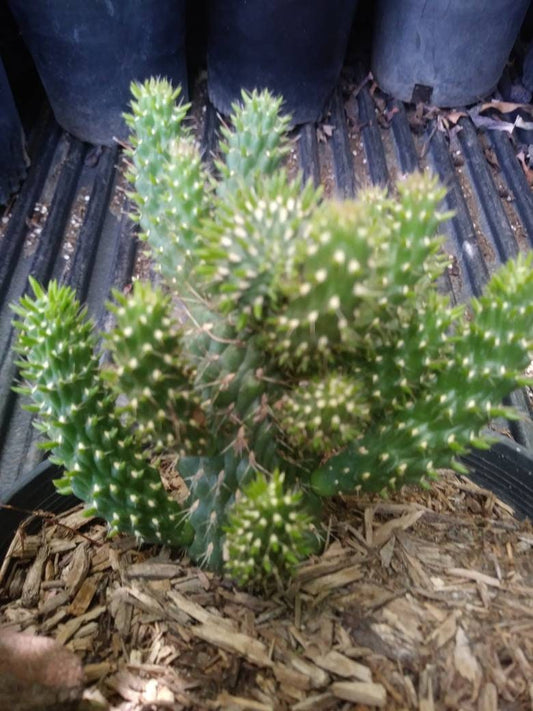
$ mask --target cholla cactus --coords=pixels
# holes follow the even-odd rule
[[[499,402],[526,381],[522,376],[532,352],[533,275],[531,254],[508,263],[489,282],[484,296],[465,306],[454,306],[435,288],[448,263],[436,233],[446,216],[438,211],[444,192],[428,175],[413,175],[398,184],[396,197],[378,189],[367,190],[357,201],[322,202],[320,192],[289,178],[281,163],[287,152],[287,120],[278,116],[280,102],[267,93],[246,95],[225,129],[216,178],[204,170],[193,136],[185,124],[186,107],[174,105],[178,95],[167,82],[153,80],[133,87],[131,172],[141,228],[164,279],[166,291],[138,284],[129,296],[115,294],[111,309],[117,324],[104,342],[106,358],[96,350],[96,337],[69,292],[52,283],[47,293],[35,286],[36,299],[25,298],[18,308],[22,370],[55,456],[68,470],[59,487],[75,491],[113,524],[148,538],[186,545],[192,558],[214,569],[226,568],[240,583],[259,586],[281,581],[308,552],[317,526],[308,506],[322,496],[366,490],[384,492],[407,483],[427,484],[441,466],[463,469],[459,459],[469,448],[489,446],[484,428],[496,415],[517,416]],[[184,525],[180,508],[163,493],[152,462],[170,449],[189,491]],[[144,496],[147,487],[161,498]]]

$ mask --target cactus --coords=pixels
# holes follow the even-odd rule
[[[179,88],[174,90],[167,80],[147,80],[144,87],[136,83],[131,86],[133,97],[131,114],[124,116],[132,132],[132,148],[127,152],[132,161],[128,177],[137,187],[131,196],[138,209],[138,214],[134,216],[140,223],[142,229],[141,236],[150,242],[150,247],[156,258],[155,265],[169,282],[175,284],[184,279],[191,269],[191,254],[201,224],[209,209],[207,173],[203,167],[194,139],[184,123],[189,104],[176,104],[181,92]]]
[[[266,588],[280,585],[317,542],[320,497],[365,490],[383,492],[410,483],[426,485],[441,467],[463,468],[459,458],[471,448],[489,446],[486,425],[497,415],[518,416],[500,402],[527,379],[522,376],[532,352],[533,275],[531,254],[509,262],[489,280],[484,296],[454,307],[437,286],[448,265],[437,230],[448,215],[438,211],[444,192],[429,175],[413,175],[399,182],[395,195],[376,188],[365,191],[357,201],[327,202],[314,188],[288,176],[282,162],[288,151],[287,119],[279,116],[280,101],[266,93],[245,94],[225,128],[215,176],[204,168],[185,118],[187,107],[174,105],[178,95],[166,81],[151,80],[133,87],[131,171],[138,220],[162,276],[162,287],[137,284],[129,295],[115,293],[109,309],[116,323],[98,349],[98,338],[69,291],[52,283],[47,293],[35,285],[35,300],[26,297],[17,308],[21,370],[54,456],[67,469],[59,489],[75,491],[117,528],[133,531],[142,538],[186,546],[191,558],[215,570],[226,569],[240,584]],[[161,454],[172,455],[189,492],[182,509],[164,493],[155,468]]]
[[[112,531],[131,532],[141,540],[178,546],[186,545],[190,541],[192,532],[180,506],[165,492],[158,471],[147,462],[137,440],[123,427],[115,409],[113,394],[100,376],[96,349],[96,335],[85,310],[81,309],[72,289],[51,282],[46,292],[32,279],[34,298],[25,295],[14,309],[19,318],[13,323],[19,332],[16,348],[24,357],[19,363],[22,375],[30,385],[19,388],[23,394],[31,395],[33,403],[30,407],[39,413],[39,428],[48,436],[44,446],[52,451],[53,459],[66,468],[65,476],[55,484],[61,493],[72,493],[88,503],[88,513],[100,515],[110,523]]]
[[[438,475],[438,468],[450,467],[468,473],[458,459],[473,447],[487,448],[493,440],[481,430],[499,415],[513,420],[520,416],[513,408],[501,406],[502,400],[518,387],[532,382],[522,375],[530,362],[533,342],[529,335],[533,318],[533,254],[529,253],[507,263],[490,280],[482,297],[471,300],[472,319],[460,318],[461,309],[451,309],[446,298],[433,294],[426,308],[413,315],[412,323],[406,335],[381,353],[377,350],[372,354],[382,372],[375,380],[378,392],[372,394],[376,410],[374,425],[363,432],[341,453],[333,457],[312,475],[313,488],[321,495],[358,491],[382,491],[409,483],[425,483]],[[381,415],[377,414],[381,403],[386,406]]]
[[[302,491],[285,489],[284,475],[275,469],[268,480],[264,475],[259,474],[243,488],[242,492],[231,511],[226,527],[227,571],[240,584],[260,587],[276,582],[279,588],[293,573],[298,563],[317,549],[320,543],[320,535],[313,531],[313,520],[303,505]]]
[[[244,184],[233,192],[225,192],[224,201],[217,204],[216,218],[208,222],[203,231],[203,240],[197,251],[201,260],[196,270],[197,275],[206,283],[206,288],[216,299],[217,306],[223,314],[238,313],[237,326],[243,329],[249,321],[262,321],[271,309],[275,308],[281,291],[280,286],[287,279],[293,280],[297,277],[294,249],[309,233],[309,218],[317,202],[319,193],[307,184],[302,191],[298,183],[289,181],[285,171],[281,170],[272,176],[263,176],[263,182],[258,186]]]
[[[352,367],[354,355],[358,356],[366,343],[372,343],[387,331],[395,335],[402,321],[419,308],[434,280],[444,269],[446,262],[440,252],[441,240],[434,236],[438,225],[449,216],[438,212],[438,205],[444,194],[433,179],[415,174],[398,185],[400,201],[391,200],[383,190],[375,189],[367,191],[358,202],[327,203],[318,210],[309,238],[301,245],[300,266],[293,281],[285,280],[283,288],[287,298],[285,307],[275,316],[271,342],[283,366],[291,366],[301,372],[336,363],[345,353]]]
[[[232,449],[228,449],[225,453],[210,457],[183,457],[179,463],[179,471],[189,489],[189,497],[187,502],[189,521],[195,532],[194,540],[188,549],[189,555],[201,564],[209,566],[212,570],[221,570],[223,565],[223,549],[224,541],[222,533],[228,514],[235,502],[236,495],[251,478],[253,471],[248,460],[235,454]]]
[[[294,449],[320,454],[326,451],[334,451],[352,442],[369,421],[370,409],[365,393],[357,379],[342,373],[332,373],[320,378],[298,384],[290,394],[286,394],[281,404],[279,419],[281,428]]]
[[[278,170],[289,150],[287,134],[291,118],[280,114],[282,100],[266,90],[262,92],[242,93],[242,102],[237,102],[232,106],[231,126],[223,126],[220,150],[224,160],[218,160],[216,164],[220,177],[216,185],[216,192],[222,202],[241,188],[243,184],[252,187],[262,183],[265,177],[274,175]]]
[[[127,393],[127,400],[119,411],[128,426],[136,431],[145,447],[151,447],[155,453],[168,451],[182,453],[189,451],[194,446],[201,450],[206,444],[202,428],[199,401],[190,385],[193,374],[191,367],[184,362],[181,347],[182,327],[173,312],[175,308],[168,294],[148,284],[137,282],[134,286],[132,294],[127,296],[117,291],[113,292],[114,303],[109,304],[109,310],[115,316],[116,325],[106,336],[106,343],[111,357],[112,367],[104,371],[117,396]]]

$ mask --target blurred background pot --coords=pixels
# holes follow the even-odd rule
[[[2,60],[0,58],[0,205],[5,204],[10,196],[17,190],[26,173],[27,162],[23,129]]]
[[[372,59],[372,72],[379,86],[394,97],[409,102],[422,102],[444,107],[466,105],[476,102],[494,90],[502,73],[528,8],[530,0],[393,0],[377,0]]]
[[[208,7],[208,88],[210,100],[221,113],[229,114],[233,102],[240,99],[241,89],[267,88],[284,98],[284,109],[292,114],[294,124],[319,120],[341,72],[357,0],[336,0],[332,3],[324,0],[232,0],[210,0]]]
[[[128,109],[130,97],[129,87],[132,80],[142,80],[152,75],[165,76],[175,85],[181,84],[187,97],[187,79],[185,49],[185,0],[92,0],[86,3],[75,0],[39,0],[33,3],[26,0],[9,0],[9,5],[33,58],[58,123],[77,138],[96,144],[112,145],[114,138],[126,139],[127,130],[121,114]]]

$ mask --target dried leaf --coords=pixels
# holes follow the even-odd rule
[[[533,116],[533,106],[526,104],[494,100],[483,104],[477,109],[481,113],[490,110],[495,110],[503,114],[512,113],[519,110],[527,113]]]
[[[517,159],[518,159],[523,170],[529,185],[533,185],[533,170],[528,164],[524,151],[522,149],[517,155]]]
[[[454,110],[448,112],[446,116],[447,122],[455,126],[461,118],[469,116],[465,111]]]

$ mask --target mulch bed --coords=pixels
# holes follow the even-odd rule
[[[515,519],[510,508],[466,479],[446,473],[429,491],[407,488],[387,500],[371,497],[337,499],[330,507],[325,553],[302,564],[290,589],[267,598],[234,588],[231,582],[199,569],[171,551],[139,546],[129,537],[107,538],[103,522],[84,517],[81,508],[49,520],[36,536],[19,529],[0,571],[0,638],[19,631],[39,642],[41,634],[57,642],[42,657],[54,669],[54,655],[69,649],[80,669],[74,680],[31,677],[36,665],[27,664],[21,673],[0,660],[0,708],[147,711],[162,709],[195,709],[322,711],[328,709],[388,709],[516,711],[533,707],[533,525]]]

